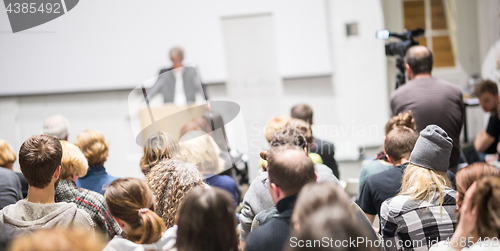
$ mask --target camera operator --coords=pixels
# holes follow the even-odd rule
[[[420,131],[430,124],[434,124],[444,129],[453,140],[453,147],[450,159],[450,171],[455,173],[459,164],[460,150],[459,137],[464,119],[464,109],[462,93],[460,89],[453,84],[443,80],[432,77],[431,74],[433,63],[433,57],[432,52],[423,46],[413,46],[408,49],[405,58],[406,73],[410,81],[393,92],[391,98],[391,106],[392,114],[396,115],[402,112],[411,110],[413,116],[417,125],[417,130]]]

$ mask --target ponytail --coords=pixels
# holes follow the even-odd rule
[[[166,227],[163,221],[155,212],[150,210],[146,208],[147,209],[143,212],[140,211],[144,209],[139,209],[139,216],[141,220],[143,229],[142,228],[142,233],[137,243],[142,244],[153,243],[160,239],[165,231],[166,231]]]
[[[109,186],[105,194],[105,199],[110,213],[115,217],[127,223],[137,234],[130,233],[126,233],[125,237],[129,240],[139,244],[149,244],[158,241],[162,236],[166,229],[165,223],[154,211],[154,196],[152,192],[143,181],[135,178],[123,178],[113,181]]]

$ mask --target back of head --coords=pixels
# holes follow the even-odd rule
[[[17,158],[14,151],[13,150],[9,143],[2,139],[0,139],[0,167],[9,168],[9,166],[13,164],[16,160]]]
[[[176,246],[178,251],[193,250],[220,251],[236,251],[238,248],[235,217],[234,202],[230,194],[218,188],[210,188],[198,187],[191,190],[182,203],[179,209],[178,226]]]
[[[176,159],[166,159],[161,161],[151,169],[150,173],[146,177],[146,181],[156,198],[156,212],[163,220],[168,228],[173,226],[177,211],[181,201],[189,191],[195,187],[204,185],[203,178],[195,166],[189,163],[186,163]]]
[[[307,144],[307,149],[309,150],[310,145],[313,143],[313,135],[311,125],[303,120],[297,119],[292,119],[288,124],[287,126],[289,126],[297,128],[302,134],[306,138]]]
[[[294,126],[289,125],[279,130],[274,133],[270,142],[271,147],[283,146],[288,144],[297,146],[303,149],[306,148],[308,149],[308,143],[306,138],[298,128]]]
[[[61,141],[63,153],[62,158],[60,179],[63,180],[68,179],[74,174],[79,177],[83,177],[87,173],[88,165],[87,160],[79,148],[72,144],[68,142],[63,140]]]
[[[126,233],[126,238],[134,242],[141,244],[147,244],[156,242],[161,238],[166,229],[164,222],[154,211],[155,198],[152,192],[144,182],[135,178],[121,178],[112,182],[107,189],[104,197],[110,213],[115,217],[127,223],[132,229],[136,230],[142,228],[140,232],[136,236],[130,233]]]
[[[495,175],[499,175],[499,171],[494,167],[484,162],[477,162],[479,163],[474,163],[467,166],[460,170],[456,175],[455,180],[456,178],[457,196],[457,201],[462,202],[464,198],[466,192],[473,183],[483,177],[491,176]]]
[[[304,153],[303,149],[293,145],[286,145],[282,146],[274,147],[267,154],[269,181],[281,189],[286,196],[294,195],[299,193],[303,186],[310,182],[315,182],[316,176],[312,160]]]
[[[79,134],[75,142],[75,145],[80,148],[86,158],[87,158],[89,166],[102,166],[106,160],[108,156],[108,143],[101,132],[94,130],[87,130]]]
[[[407,127],[401,126],[397,126],[387,134],[384,143],[384,148],[387,155],[394,161],[400,161],[402,158],[409,159],[410,155],[419,136],[414,130]]]
[[[498,87],[496,83],[490,80],[485,80],[483,81],[482,81],[475,86],[474,93],[477,96],[475,97],[480,97],[481,95],[485,93],[489,93],[495,96],[498,96],[499,92],[498,91]]]
[[[289,251],[298,250],[334,250],[351,251],[359,250],[374,251],[379,250],[375,245],[366,243],[366,239],[371,234],[359,224],[352,213],[343,207],[336,205],[329,205],[321,208],[308,217],[300,227],[300,231],[294,231],[289,239],[290,243],[286,244],[287,248],[285,250]],[[349,245],[350,241],[356,240],[361,237],[364,242],[357,245]]]
[[[496,175],[494,176],[484,177],[478,181],[472,204],[478,208],[477,216],[478,215],[475,231],[474,230],[476,237],[482,237],[483,240],[485,237],[494,238],[498,238],[500,235],[500,177]]]
[[[433,57],[432,53],[429,49],[424,46],[414,46],[410,47],[406,53],[405,59],[405,63],[409,65],[410,68],[414,75],[423,74],[430,74],[432,70],[433,66]]]
[[[335,205],[340,207],[349,212],[351,203],[348,196],[341,187],[331,182],[322,182],[320,183],[310,183],[304,186],[300,192],[292,216],[292,222],[296,224],[302,225],[308,217],[321,208],[327,206],[333,206]]]
[[[62,147],[60,141],[51,135],[36,135],[31,137],[24,142],[20,148],[19,155],[19,162],[21,170],[29,185],[41,189],[47,187],[51,181],[52,177],[56,170],[61,164],[62,154]]]
[[[46,134],[51,135],[61,140],[67,140],[68,135],[69,123],[67,119],[63,116],[58,114],[47,118],[44,122],[43,127],[43,133]]]
[[[265,126],[264,131],[265,136],[268,142],[271,142],[272,137],[275,132],[285,127],[291,119],[290,117],[283,115],[275,117],[274,117],[268,120]]]
[[[212,137],[208,134],[202,131],[190,131],[183,136],[180,140],[180,152],[183,157],[185,157],[186,161],[196,166],[201,173],[206,174],[215,174],[221,172],[224,167],[219,164],[221,164],[219,158],[220,150],[215,142]]]
[[[305,104],[297,104],[299,105],[295,105],[291,110],[291,117],[293,118],[302,120],[310,124],[314,123],[313,122],[313,111],[311,107],[309,105]]]
[[[392,117],[387,123],[385,127],[385,135],[386,135],[393,129],[398,126],[403,126],[407,127],[416,131],[416,123],[412,115],[411,111],[407,111],[409,112],[400,113],[397,115]]]
[[[96,236],[87,230],[81,229],[74,229],[54,228],[52,229],[41,229],[31,234],[18,237],[14,240],[9,250],[12,251],[65,251],[69,250],[78,251],[102,251],[106,244],[100,235],[96,235]]]
[[[446,172],[441,172],[429,169],[410,163],[406,168],[403,174],[401,190],[398,195],[409,195],[411,199],[425,201],[431,200],[437,192],[440,194],[440,206],[443,202],[442,190],[446,187],[450,187],[452,186],[450,181],[447,177]]]
[[[180,154],[179,149],[180,148],[178,142],[170,135],[162,131],[163,132],[154,133],[146,140],[144,148],[143,147],[144,154],[140,162],[141,171],[146,175],[154,165],[163,159],[168,159],[176,157],[179,157]]]

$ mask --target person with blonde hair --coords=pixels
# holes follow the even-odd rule
[[[156,207],[155,212],[162,218],[165,223],[167,228],[173,227],[175,218],[180,204],[187,193],[197,186],[204,186],[203,177],[195,166],[189,163],[183,162],[177,159],[164,159],[152,168],[146,177],[146,183],[152,191],[156,198]]]
[[[121,233],[121,229],[109,213],[103,196],[96,192],[85,189],[78,189],[75,183],[79,177],[83,177],[87,172],[88,165],[87,160],[78,147],[66,141],[61,141],[63,153],[62,157],[61,166],[60,182],[55,191],[55,196],[56,202],[66,202],[76,204],[77,208],[81,209],[88,213],[96,225],[96,228],[110,239],[115,235]]]
[[[218,173],[224,171],[224,161],[219,156],[220,150],[213,138],[208,134],[203,131],[190,131],[180,138],[180,153],[185,157],[186,161],[196,166],[205,179],[205,180],[208,185],[218,187],[225,190],[231,194],[236,206],[239,201],[239,192],[234,179],[226,175],[219,175]]]
[[[94,130],[86,130],[78,135],[75,144],[79,148],[87,159],[89,167],[86,175],[80,178],[76,181],[76,185],[81,188],[83,188],[100,193],[100,194],[104,195],[106,188],[111,182],[118,178],[107,174],[104,164],[108,156],[108,143],[101,132]]]
[[[380,211],[380,232],[385,243],[391,243],[390,247],[386,244],[386,250],[402,250],[406,249],[419,250],[426,250],[432,245],[431,240],[443,240],[452,236],[457,222],[456,191],[451,188],[451,183],[446,175],[449,165],[449,158],[453,145],[453,141],[443,129],[435,125],[430,125],[421,131],[418,139],[410,156],[409,163],[404,172],[401,189],[398,195],[383,202]]]
[[[465,195],[463,200],[463,204],[459,212],[459,221],[455,232],[449,240],[439,242],[430,248],[430,251],[453,251],[457,250],[482,251],[493,251],[499,250],[500,246],[500,177],[496,175],[484,177],[475,182],[470,186]]]
[[[96,236],[91,232],[81,229],[53,228],[55,229],[43,229],[28,235],[22,235],[15,239],[9,249],[9,251],[66,251],[70,250],[75,251],[100,251],[105,247],[105,243],[99,234]]]
[[[178,142],[171,135],[162,131],[153,134],[146,140],[144,148],[143,147],[144,154],[140,162],[140,168],[144,175],[147,175],[153,166],[163,159],[168,159],[176,157],[180,157],[179,146]]]
[[[20,200],[24,197],[23,194],[22,184],[19,175],[13,172],[13,164],[16,160],[16,156],[11,147],[6,141],[0,139],[0,168],[0,188],[0,209],[1,209],[8,205],[13,204]],[[25,180],[21,173],[22,178]],[[27,186],[26,188],[26,194],[27,192]]]
[[[175,242],[177,228],[167,229],[164,222],[155,212],[155,197],[153,193],[143,181],[135,178],[120,178],[111,183],[105,193],[105,200],[110,212],[115,220],[123,230],[123,236],[115,236],[102,251],[162,250],[168,250],[172,248]]]

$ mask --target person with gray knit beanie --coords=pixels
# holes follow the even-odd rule
[[[391,243],[390,247],[386,246],[386,251],[397,250],[428,250],[433,243],[440,240],[444,240],[452,236],[456,227],[458,216],[456,202],[456,191],[451,188],[451,183],[446,175],[449,165],[449,160],[454,142],[443,129],[436,125],[428,125],[420,134],[410,155],[409,164],[404,171],[401,188],[398,195],[383,202],[380,212],[380,231],[384,243]],[[398,240],[406,240],[399,243]]]
[[[432,170],[442,172],[447,172],[449,165],[449,159],[453,146],[453,141],[443,129],[436,125],[428,125],[425,129],[421,131],[413,150],[411,153],[409,163]]]

